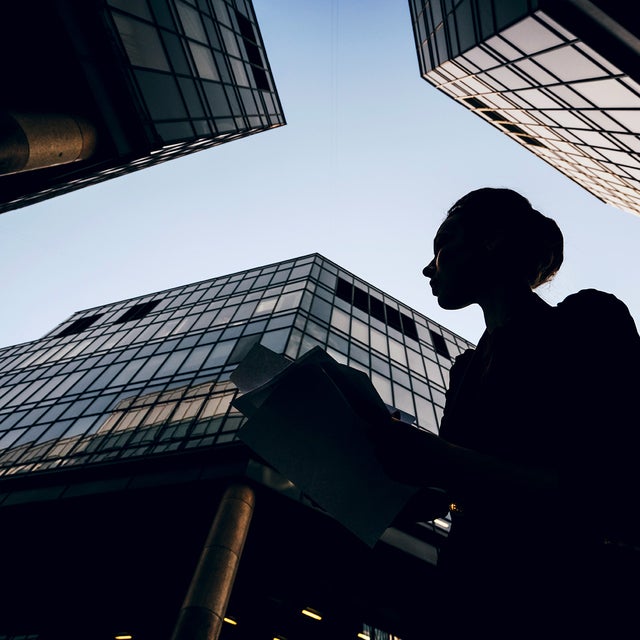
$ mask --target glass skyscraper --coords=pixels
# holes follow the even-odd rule
[[[560,171],[604,202],[633,213],[640,213],[640,141],[640,75],[637,19],[631,4],[604,0],[561,2],[549,0],[409,0],[410,9],[421,75],[428,82]]]
[[[0,8],[0,62],[3,72],[3,95],[0,101],[0,213],[242,137],[286,124],[251,0],[52,0],[45,2],[11,2]]]
[[[0,350],[0,504],[4,517],[0,560],[14,587],[0,614],[0,633],[34,633],[43,640],[63,631],[69,619],[80,627],[64,631],[64,637],[112,638],[127,628],[137,640],[170,630],[202,542],[202,531],[215,510],[218,488],[230,478],[242,478],[262,488],[229,610],[223,637],[263,637],[312,638],[347,629],[366,635],[376,629],[408,639],[422,632],[422,616],[411,610],[433,585],[428,582],[440,542],[446,539],[447,521],[414,524],[413,528],[389,529],[373,551],[364,548],[283,478],[251,454],[236,435],[245,418],[230,404],[238,392],[229,376],[253,345],[260,344],[293,360],[318,345],[335,359],[367,373],[386,404],[423,429],[438,431],[452,359],[471,344],[317,253],[74,313],[42,338]],[[302,595],[305,605],[327,613],[321,622],[288,611]],[[60,558],[64,586],[57,590],[52,584],[52,558]],[[371,584],[363,586],[359,572],[375,572]],[[106,587],[113,570],[121,577],[116,587]],[[419,588],[408,584],[405,573],[423,580]],[[86,601],[80,575],[95,594]],[[84,566],[93,567],[87,579]]]

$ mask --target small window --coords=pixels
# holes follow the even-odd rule
[[[386,315],[387,321],[387,325],[393,328],[402,333],[402,327],[400,319],[400,314],[398,310],[393,308],[389,305],[385,304]]]
[[[380,300],[372,296],[370,298],[370,305],[371,315],[378,320],[382,322],[386,322],[385,318],[384,309],[384,303]]]
[[[418,340],[417,330],[413,319],[387,304],[376,298],[370,295],[364,290],[350,283],[342,278],[338,277],[335,296],[351,304],[356,308],[369,314],[373,317],[411,338]]]
[[[122,316],[115,321],[115,323],[122,323],[134,320],[138,320],[148,314],[151,310],[157,306],[160,301],[156,300],[143,303],[137,304],[128,309]]]
[[[76,334],[81,332],[85,330],[90,326],[98,319],[104,314],[94,314],[96,315],[82,317],[76,320],[55,337],[64,337]]]
[[[435,350],[438,354],[451,360],[451,358],[446,342],[443,336],[433,331],[434,330],[429,330]]]
[[[244,16],[236,10],[237,23],[243,39],[247,56],[251,65],[251,71],[253,75],[255,83],[258,89],[270,92],[271,88],[258,45],[258,39],[252,23]]]
[[[417,341],[419,340],[415,322],[412,318],[406,315],[407,314],[400,313],[401,320],[402,324],[402,330],[403,334]]]
[[[351,304],[352,300],[353,286],[342,278],[338,277],[337,281],[336,292],[336,296],[341,299]]]
[[[369,313],[369,295],[363,290],[359,288],[354,286],[353,290],[354,296],[353,305],[357,308],[365,312],[365,313]]]

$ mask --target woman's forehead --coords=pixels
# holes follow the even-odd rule
[[[464,223],[460,216],[454,215],[446,218],[436,232],[436,238],[443,236],[457,235],[462,233],[464,229]]]

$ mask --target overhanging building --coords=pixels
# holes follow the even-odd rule
[[[3,85],[0,109],[0,213],[242,137],[286,124],[251,0],[32,0],[6,3],[0,9],[0,65]]]
[[[640,213],[640,36],[634,4],[626,2],[598,0],[409,0],[410,9],[421,75],[428,82],[560,171],[604,202],[634,213]]]
[[[313,254],[76,313],[39,340],[0,349],[0,560],[4,583],[11,586],[0,601],[0,637],[109,639],[129,634],[135,640],[170,638],[220,500],[230,483],[244,483],[255,491],[255,508],[228,608],[221,638],[288,638],[423,638],[434,588],[433,569],[440,545],[446,541],[447,521],[392,525],[371,550],[249,451],[236,435],[245,418],[231,404],[238,391],[229,376],[252,346],[259,343],[294,360],[317,345],[341,362],[366,372],[386,404],[427,430],[438,431],[451,360],[471,344],[318,254]],[[303,607],[321,614],[321,621],[301,614]]]

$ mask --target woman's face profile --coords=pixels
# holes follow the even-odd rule
[[[433,294],[437,297],[439,306],[444,309],[451,310],[460,309],[478,302],[478,299],[487,257],[487,253],[480,241],[472,236],[465,227],[463,217],[459,215],[453,215],[445,220],[438,230],[434,239],[434,258],[423,270],[423,274],[429,279]]]

